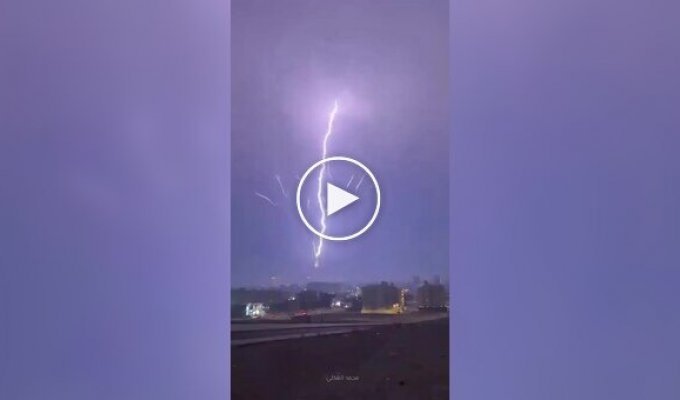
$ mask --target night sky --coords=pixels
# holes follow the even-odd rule
[[[303,279],[356,281],[409,280],[414,274],[429,279],[436,274],[446,277],[448,268],[448,2],[297,2],[241,1],[233,3],[232,37],[232,285],[269,284],[272,276],[278,277],[277,283],[302,283]],[[312,241],[315,237],[304,227],[295,210],[294,195],[286,198],[274,176],[279,175],[286,193],[294,194],[298,176],[321,157],[327,118],[336,98],[340,107],[327,155],[347,155],[367,164],[376,175],[381,187],[383,203],[377,223],[364,235],[349,242],[325,242],[320,268],[314,269]],[[255,191],[269,197],[276,203],[275,207],[255,195]]]

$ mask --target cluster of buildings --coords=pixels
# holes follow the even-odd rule
[[[396,314],[416,310],[425,310],[429,309],[438,310],[448,309],[448,289],[442,284],[439,276],[436,274],[431,284],[426,280],[421,282],[420,277],[415,276],[410,284],[396,285],[392,283],[382,282],[378,284],[369,285],[361,287],[363,304],[362,313],[375,313]]]
[[[368,314],[396,314],[427,309],[443,310],[448,308],[448,290],[441,282],[439,276],[435,276],[431,283],[426,280],[422,281],[416,275],[411,282],[400,284],[384,282],[359,286],[335,282],[310,282],[304,287],[293,286],[273,288],[244,288],[232,289],[232,318],[262,318],[269,314],[290,315],[302,311],[329,309],[339,311],[353,311]]]

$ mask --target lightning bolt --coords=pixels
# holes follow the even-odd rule
[[[352,175],[346,186],[346,189],[349,188],[349,187],[354,179],[354,177],[356,176]]]
[[[254,192],[256,193],[254,194],[263,199],[269,203],[273,206],[276,206],[276,203],[272,201],[269,197],[262,194],[258,192]]]
[[[321,227],[320,232],[325,234],[326,228],[326,214],[323,205],[323,199],[322,194],[323,182],[326,172],[326,163],[322,163],[318,177],[318,182],[317,199],[321,215],[320,222]],[[333,126],[338,110],[338,102],[336,100],[330,113],[326,132],[325,133],[322,146],[322,159],[327,158],[328,142],[333,132]],[[315,268],[318,268],[320,264],[320,257],[322,252],[324,239],[320,237],[318,239],[318,244],[314,247],[315,265],[314,263]]]
[[[361,178],[357,184],[355,188],[355,190],[358,190],[364,180],[364,179],[366,175],[364,173]]]
[[[284,189],[280,176],[278,174],[274,176],[276,180],[277,181],[282,193],[285,198],[288,198],[288,195]]]

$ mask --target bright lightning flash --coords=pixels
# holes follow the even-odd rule
[[[326,233],[326,215],[323,203],[322,193],[323,183],[326,172],[326,163],[322,163],[318,177],[318,183],[317,198],[320,212],[321,212],[320,224],[321,228],[321,233]],[[338,110],[338,102],[336,100],[329,116],[327,128],[324,136],[322,150],[322,159],[327,158],[328,141],[333,132],[333,126]],[[315,263],[314,265],[317,269],[320,264],[320,258],[322,251],[324,238],[318,237],[318,244],[314,248]]]

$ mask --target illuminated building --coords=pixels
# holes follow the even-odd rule
[[[378,284],[368,285],[361,288],[362,294],[363,307],[361,313],[397,314],[402,313],[404,309],[404,291],[392,284],[385,282]]]
[[[255,319],[256,318],[261,318],[265,316],[266,314],[266,307],[261,303],[247,303],[246,306],[245,311],[246,317]]]

